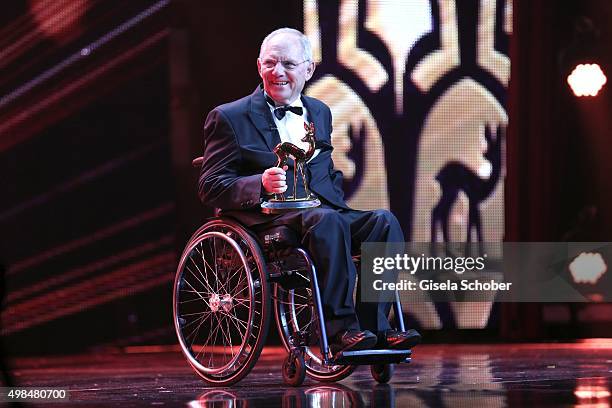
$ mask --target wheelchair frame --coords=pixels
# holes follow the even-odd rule
[[[288,355],[283,365],[283,379],[288,385],[299,386],[307,376],[320,381],[337,381],[351,374],[356,365],[370,364],[373,377],[380,382],[389,382],[393,372],[393,364],[410,362],[411,350],[372,350],[346,351],[332,355],[327,339],[323,309],[315,265],[305,250],[295,246],[284,247],[277,237],[267,235],[263,241],[234,220],[224,217],[218,217],[206,223],[191,237],[181,257],[175,278],[173,301],[173,320],[182,351],[191,366],[208,384],[226,386],[238,382],[252,369],[260,354],[267,335],[270,317],[271,298],[274,302],[275,320]],[[405,331],[401,302],[396,291],[394,309],[398,329]],[[270,291],[270,284],[274,284],[274,292]],[[225,356],[230,349],[229,361]],[[297,290],[306,290],[300,295]]]

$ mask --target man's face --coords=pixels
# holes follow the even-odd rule
[[[309,61],[304,61],[304,54],[302,46],[297,36],[285,33],[281,33],[268,40],[266,46],[257,62],[259,73],[263,81],[264,89],[269,96],[279,105],[286,105],[291,103],[297,99],[304,88],[305,82],[311,78],[314,71],[314,63]]]

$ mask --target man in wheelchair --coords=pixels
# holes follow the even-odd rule
[[[421,341],[417,330],[400,331],[391,329],[388,320],[390,303],[361,303],[359,292],[355,303],[353,297],[357,273],[351,254],[358,251],[362,242],[404,242],[403,233],[395,216],[387,210],[362,211],[349,208],[343,198],[342,173],[334,168],[331,156],[332,117],[329,107],[320,101],[302,94],[305,83],[311,78],[315,70],[310,43],[305,35],[295,29],[283,28],[270,33],[262,42],[257,66],[263,82],[251,95],[217,107],[209,113],[204,126],[204,152],[199,185],[199,194],[204,204],[221,209],[222,214],[238,219],[243,225],[260,230],[285,225],[295,231],[316,265],[325,319],[325,325],[332,352],[363,350],[372,348],[409,349]],[[313,209],[275,214],[262,214],[259,203],[269,195],[293,191],[293,163],[281,169],[276,166],[277,158],[272,149],[280,142],[290,142],[298,146],[304,146],[304,124],[313,122],[316,130],[316,149],[305,169],[311,191],[315,193],[322,205]],[[296,190],[304,189],[300,182]]]

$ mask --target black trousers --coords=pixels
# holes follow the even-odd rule
[[[330,337],[344,329],[356,329],[369,330],[375,333],[389,329],[388,316],[392,304],[388,303],[361,302],[360,290],[357,291],[357,300],[355,305],[353,297],[358,272],[352,260],[351,253],[358,253],[362,242],[404,242],[403,232],[395,216],[388,210],[363,211],[359,210],[335,209],[324,205],[318,208],[302,211],[291,212],[275,217],[270,221],[256,227],[261,230],[267,226],[288,225],[301,234],[303,247],[308,251],[316,267],[321,293],[327,332]]]

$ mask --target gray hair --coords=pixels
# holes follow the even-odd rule
[[[303,50],[303,56],[304,60],[312,61],[313,57],[311,44],[307,36],[300,31],[292,28],[285,27],[273,31],[265,37],[261,44],[259,56],[260,59],[268,42],[271,38],[279,34],[291,34],[297,36],[302,46]]]

